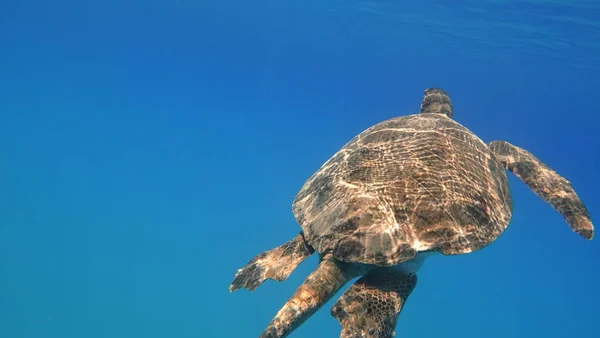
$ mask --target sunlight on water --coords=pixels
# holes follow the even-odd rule
[[[467,1],[461,4],[442,4],[432,2],[430,14],[412,10],[416,6],[409,3],[393,1],[346,1],[338,0],[330,1],[316,0],[312,4],[323,10],[338,12],[343,15],[353,12],[362,14],[365,20],[373,20],[373,24],[389,26],[388,34],[396,34],[399,39],[410,39],[416,35],[421,42],[424,35],[445,46],[451,47],[468,55],[483,58],[492,53],[497,56],[502,55],[513,58],[536,58],[557,59],[575,70],[583,71],[600,69],[600,65],[595,58],[600,52],[600,10],[595,2],[589,1],[570,2],[566,1]],[[574,52],[578,54],[578,59],[569,58]],[[412,33],[416,30],[420,31],[418,35]]]

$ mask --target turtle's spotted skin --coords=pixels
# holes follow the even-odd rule
[[[382,122],[362,132],[343,147],[308,180],[299,192],[293,205],[293,211],[309,242],[318,253],[332,251],[335,258],[343,261],[390,266],[412,259],[419,251],[436,250],[446,254],[466,253],[482,248],[497,238],[505,229],[511,217],[511,199],[504,167],[496,160],[486,144],[468,130],[445,115],[428,113],[401,117]]]
[[[493,141],[486,144],[465,127],[453,120],[453,106],[447,94],[442,89],[430,88],[425,91],[418,114],[394,118],[372,126],[353,138],[306,181],[293,202],[293,211],[302,231],[289,242],[258,255],[235,275],[230,291],[240,288],[254,290],[266,279],[282,281],[306,258],[315,252],[319,255],[319,265],[306,279],[271,321],[259,338],[285,338],[303,323],[351,279],[361,276],[336,302],[331,311],[342,326],[340,338],[391,338],[399,315],[416,284],[416,273],[426,256],[437,253],[445,255],[464,254],[483,248],[499,237],[510,223],[512,212],[512,202],[506,171],[510,171],[561,214],[572,229],[584,238],[593,239],[594,229],[589,213],[569,182],[530,153],[505,141]]]
[[[413,273],[406,273],[390,268],[379,268],[362,277],[345,292],[334,305],[331,311],[332,316],[338,319],[342,327],[340,338],[359,338],[363,337],[376,338],[388,338],[393,337],[398,317],[408,297],[415,287],[417,282],[417,276]]]

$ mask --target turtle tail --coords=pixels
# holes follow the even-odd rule
[[[282,281],[286,280],[295,268],[304,260],[312,254],[314,250],[306,241],[302,232],[301,232],[291,240],[282,245],[270,250],[264,252],[258,255],[251,260],[242,268],[237,271],[231,284],[228,291],[232,292],[241,288],[247,288],[250,292],[254,290],[267,279]]]
[[[487,145],[501,163],[541,198],[548,203],[562,215],[569,226],[572,230],[581,236],[589,240],[593,239],[594,233],[594,228],[589,213],[587,209],[571,185],[569,181],[560,175],[529,152],[505,141],[492,141]]]

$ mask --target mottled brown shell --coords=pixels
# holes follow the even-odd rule
[[[329,159],[302,187],[293,203],[293,212],[303,231],[306,239],[318,253],[332,252],[335,258],[343,261],[382,265],[393,265],[412,259],[418,252],[434,250],[447,255],[472,252],[491,243],[506,229],[511,217],[512,203],[505,169],[496,159],[484,142],[463,126],[443,114],[415,114],[391,119],[380,123],[360,133]]]

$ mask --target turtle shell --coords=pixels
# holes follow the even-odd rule
[[[442,114],[416,114],[386,120],[365,130],[347,143],[315,172],[299,191],[293,203],[293,212],[308,241],[318,253],[332,252],[334,257],[342,261],[387,266],[398,264],[414,258],[418,252],[437,251],[447,255],[466,253],[482,248],[496,239],[506,228],[511,218],[512,204],[505,168],[498,162],[485,143],[470,131],[452,119]]]

